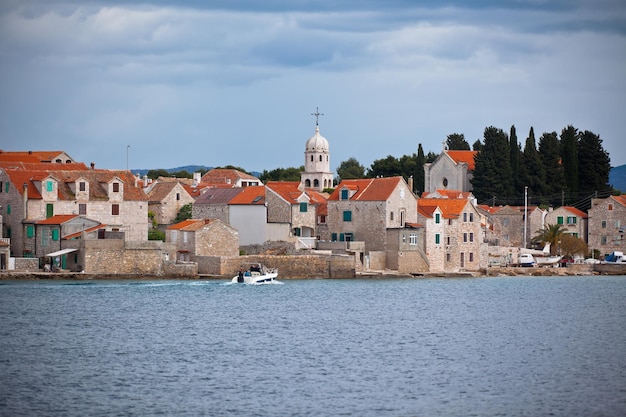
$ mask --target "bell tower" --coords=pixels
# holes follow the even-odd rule
[[[329,142],[320,134],[319,127],[319,116],[323,116],[316,107],[316,112],[311,114],[316,117],[316,123],[315,134],[307,140],[305,147],[305,155],[304,172],[301,173],[301,183],[305,188],[312,189],[320,192],[327,188],[333,188],[333,174],[330,170],[330,161]]]

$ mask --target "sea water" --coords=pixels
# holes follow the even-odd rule
[[[212,281],[146,281],[0,282],[0,416],[540,416],[625,416],[626,408],[626,277],[589,277],[525,277],[453,279],[284,280],[283,285],[249,285]]]

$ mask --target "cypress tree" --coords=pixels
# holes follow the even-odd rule
[[[473,193],[479,201],[484,201],[495,196],[505,201],[513,195],[512,176],[509,155],[509,141],[505,132],[500,129],[490,126],[484,130],[484,143],[482,149],[475,157],[475,168],[473,177],[471,181],[473,186]]]
[[[545,172],[546,179],[544,191],[544,199],[540,202],[554,206],[561,206],[561,196],[565,189],[565,183],[559,150],[560,145],[557,132],[548,133],[544,132],[539,141],[539,153]]]
[[[561,131],[561,152],[560,152],[564,175],[567,191],[572,194],[577,195],[579,188],[578,152],[578,134],[577,129],[570,125]]]
[[[425,178],[424,165],[426,161],[425,155],[423,149],[421,142],[418,146],[417,159],[417,163],[416,170],[414,176],[414,187],[418,195],[421,195],[425,188]]]
[[[510,136],[509,140],[510,146],[510,161],[513,178],[513,185],[516,192],[520,192],[523,188],[519,182],[519,175],[520,153],[520,147],[518,143],[516,133],[516,129],[514,125],[512,125],[510,131]]]
[[[544,193],[546,179],[544,170],[540,156],[536,148],[535,136],[533,127],[531,127],[525,145],[521,160],[520,181],[523,186],[528,186],[528,192],[538,197]]]
[[[599,136],[589,131],[585,131],[579,135],[578,148],[578,157],[579,191],[586,194],[596,192],[607,192],[611,190],[611,186],[609,185],[610,159],[608,153],[602,148],[602,141]]]

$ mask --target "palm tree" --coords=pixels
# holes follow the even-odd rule
[[[550,255],[556,255],[558,245],[560,241],[561,237],[567,230],[563,225],[557,224],[549,224],[542,229],[541,229],[536,232],[536,236],[532,238],[532,243],[541,244],[545,245],[550,243]]]

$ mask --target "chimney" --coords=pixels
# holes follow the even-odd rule
[[[90,163],[91,169],[92,170],[96,169],[95,168],[95,163],[93,162]]]
[[[193,182],[192,186],[196,188],[201,181],[201,173],[199,172],[194,172],[193,175]]]
[[[408,180],[408,186],[411,193],[414,193],[413,182],[413,176],[411,175]]]

